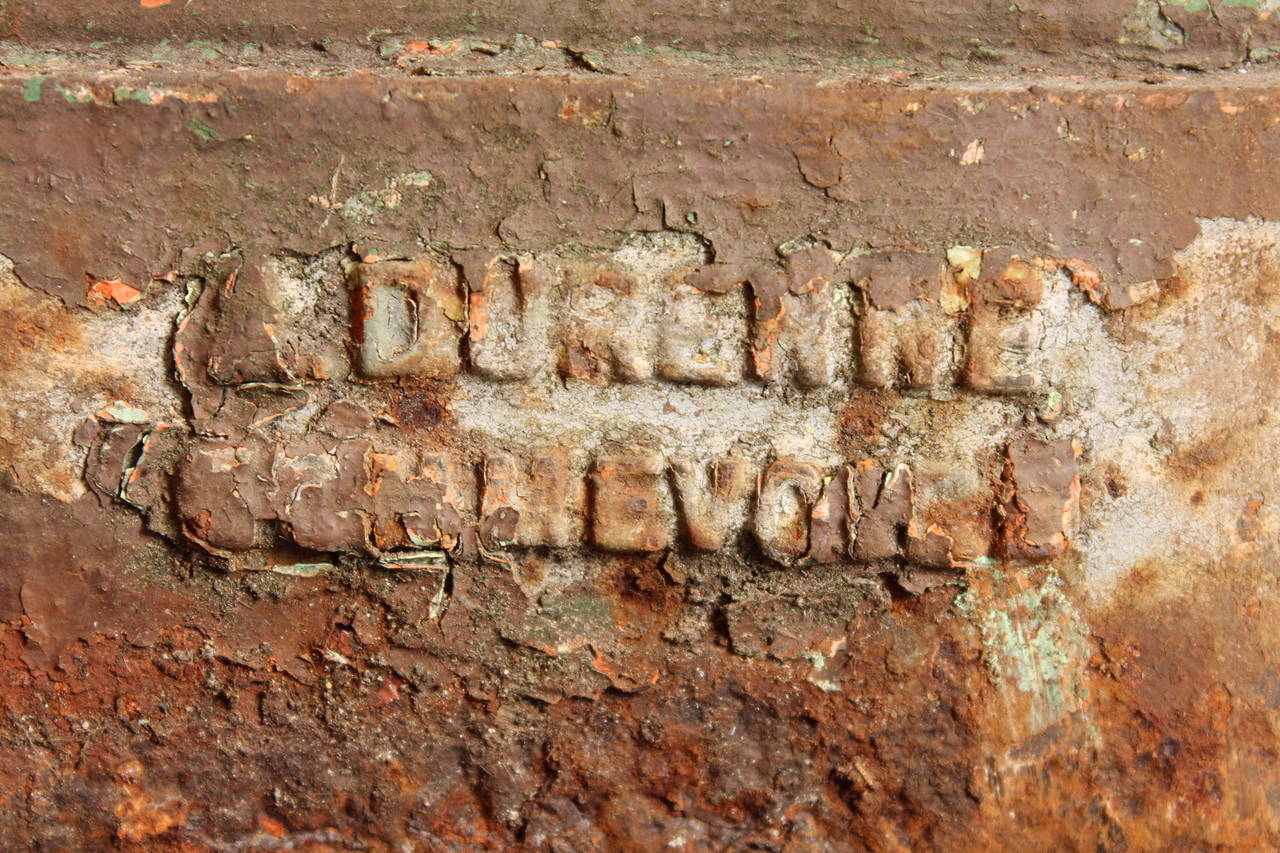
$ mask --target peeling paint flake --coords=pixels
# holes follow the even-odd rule
[[[115,307],[123,307],[139,300],[144,295],[142,291],[118,279],[110,280],[92,280],[88,289],[87,302],[90,307],[103,307],[109,302],[114,303]]]
[[[960,165],[965,166],[977,165],[983,162],[985,155],[985,146],[983,141],[979,139],[975,139],[966,146],[959,158]]]

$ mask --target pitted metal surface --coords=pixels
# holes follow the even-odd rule
[[[1268,8],[1086,4],[1074,29],[1057,7],[982,15],[944,33],[891,6],[861,12],[862,48],[807,4],[777,4],[773,21],[736,23],[718,9],[652,16],[625,37],[582,10],[554,23],[534,9],[477,7],[469,25],[416,6],[321,13],[158,3],[101,11],[89,43],[69,10],[33,0],[0,5],[0,321],[0,531],[0,834],[19,850],[713,850],[1268,849],[1277,845],[1275,538],[1280,192],[1270,179],[1280,117],[1280,78],[1267,68]],[[784,24],[812,38],[785,49]]]

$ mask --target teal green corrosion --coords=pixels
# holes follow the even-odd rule
[[[996,570],[993,588],[1009,592],[986,597],[973,586],[956,597],[955,608],[975,624],[984,653],[984,661],[995,683],[1025,695],[1030,703],[1030,727],[1038,730],[1081,708],[1088,696],[1083,671],[1092,653],[1086,623],[1064,592],[1064,581],[1051,567],[1044,567],[1043,582],[1018,589],[1013,580]],[[1034,577],[1038,570],[1026,570],[1026,577]]]

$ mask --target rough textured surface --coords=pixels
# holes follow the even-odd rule
[[[0,118],[6,125],[4,188],[21,202],[0,212],[17,245],[9,249],[21,279],[74,305],[90,299],[84,276],[142,288],[208,250],[315,252],[334,245],[354,245],[359,255],[417,254],[432,246],[538,251],[569,243],[616,247],[628,233],[672,229],[700,235],[718,263],[742,265],[775,259],[777,246],[812,239],[843,253],[872,249],[917,248],[939,253],[958,243],[1087,260],[1110,282],[1130,284],[1171,275],[1171,255],[1195,237],[1197,217],[1280,217],[1280,192],[1253,177],[1274,158],[1277,97],[1269,74],[1205,83],[978,82],[942,88],[885,81],[783,75],[773,79],[710,79],[682,73],[654,80],[577,74],[411,79],[365,75],[302,77],[271,71],[185,76],[124,70],[99,76],[12,74],[0,81]]]
[[[1280,35],[1270,0],[1176,0],[1160,3],[1149,0],[1041,0],[1020,4],[976,3],[971,0],[877,3],[866,0],[784,0],[709,2],[582,0],[550,4],[521,0],[482,0],[465,4],[432,3],[425,0],[377,0],[352,4],[279,0],[266,7],[251,0],[113,0],[88,10],[57,0],[8,0],[0,10],[0,33],[23,42],[94,45],[106,42],[199,42],[200,48],[217,50],[219,44],[302,45],[321,51],[414,44],[499,43],[516,33],[562,42],[577,51],[654,53],[659,61],[669,54],[702,53],[773,57],[871,58],[886,62],[967,61],[998,67],[1008,62],[1079,62],[1082,56],[1105,62],[1136,60],[1172,65],[1219,67],[1274,57]]]
[[[47,850],[1241,850],[1279,847],[1276,462],[1280,199],[1273,172],[1280,88],[1266,67],[1270,7],[1168,4],[955,8],[781,3],[770,9],[589,5],[547,16],[531,5],[280,4],[118,2],[90,14],[57,2],[0,2],[0,324],[0,684],[0,833],[7,847]]]

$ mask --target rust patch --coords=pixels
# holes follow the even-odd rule
[[[426,379],[405,379],[388,386],[389,405],[387,414],[397,426],[413,432],[429,434],[439,438],[447,437],[452,429],[448,406],[450,391],[448,383]]]
[[[1235,457],[1231,431],[1224,431],[1200,438],[1188,445],[1178,447],[1167,459],[1167,464],[1171,472],[1185,483],[1203,483],[1211,479],[1229,462]]]
[[[0,491],[0,836],[37,849],[871,849],[1266,849],[1280,846],[1273,810],[1277,670],[1269,358],[1273,268],[1241,251],[1222,284],[1151,288],[1195,234],[1198,217],[1277,213],[1267,145],[1278,102],[1264,73],[1178,80],[928,80],[759,73],[632,44],[647,73],[607,74],[613,59],[532,43],[408,37],[441,12],[404,4],[361,12],[358,46],[317,37],[315,75],[283,63],[183,72],[159,59],[110,72],[11,68],[0,89],[0,177],[20,202],[0,210],[26,282],[6,287]],[[1163,33],[1094,3],[1066,12],[1053,3],[1036,13],[935,9],[972,61],[996,62],[972,32],[1055,49]],[[174,32],[268,33],[272,61],[353,12],[281,5],[249,21],[235,1],[212,9],[101,9],[102,39]],[[856,22],[813,4],[701,24],[684,45],[736,46],[798,21],[797,59],[816,44],[908,44],[895,7]],[[128,367],[162,303],[179,316],[171,350],[178,387],[144,407]],[[1166,22],[1211,43],[1169,48],[1171,57],[1239,56],[1228,30],[1255,12],[1227,6],[1211,25],[1170,5]],[[1251,436],[1187,426],[1179,395],[1209,406],[1240,389],[1251,402]],[[532,22],[587,38],[599,20],[669,26],[654,10],[617,9]],[[372,42],[385,50],[376,75],[333,71]],[[56,461],[83,483],[61,495],[29,474]],[[1222,362],[1242,385],[1205,381],[1195,361]],[[1166,495],[1160,456],[1198,508]],[[67,13],[31,0],[40,34]],[[1076,517],[1083,477],[1099,522]],[[476,74],[437,75],[443,61],[473,64]],[[1055,344],[1070,356],[1032,363]],[[1187,178],[1219,163],[1213,182]],[[476,34],[496,19],[479,7]]]

